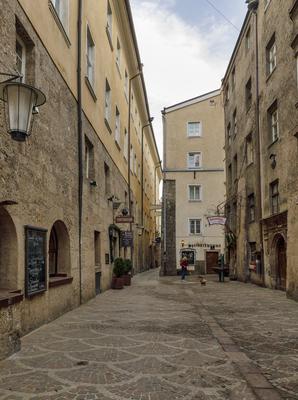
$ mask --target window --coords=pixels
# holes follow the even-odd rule
[[[273,72],[276,67],[277,63],[276,52],[277,54],[276,47],[275,34],[274,34],[267,46],[266,49],[266,61],[267,71],[267,75],[269,75]]]
[[[141,167],[139,163],[138,165],[138,177],[139,183],[141,180]]]
[[[133,147],[131,144],[130,151],[130,170],[133,174],[133,168],[134,156],[134,152]]]
[[[116,108],[115,125],[115,139],[116,143],[120,146],[120,113],[117,107]]]
[[[234,91],[236,84],[236,83],[235,68],[235,66],[232,71],[232,76],[231,74],[232,80],[232,90]]]
[[[16,67],[18,74],[24,76],[21,78],[21,82],[25,82],[26,61],[26,48],[24,43],[21,39],[21,38],[17,36],[16,43]]]
[[[277,102],[276,100],[268,110],[268,120],[269,132],[269,136],[272,142],[275,142],[279,137],[279,129],[278,110]]]
[[[200,168],[201,166],[201,152],[191,152],[193,153],[188,153],[188,167],[189,169],[193,169]]]
[[[66,33],[68,33],[69,27],[69,0],[51,0],[57,15],[58,15],[60,21]]]
[[[112,10],[109,2],[108,1],[107,8],[107,22],[106,31],[108,35],[110,43],[111,43],[112,39],[112,25],[113,21],[112,14]]]
[[[50,278],[55,277],[65,278],[70,275],[70,243],[68,231],[65,225],[62,221],[56,221],[52,227],[50,234],[49,245],[49,272]]]
[[[94,250],[95,266],[100,266],[101,264],[101,247],[100,236],[100,232],[96,231],[94,231]]]
[[[256,195],[252,194],[248,196],[248,222],[250,223],[255,221],[255,196]]]
[[[247,136],[246,141],[246,159],[247,165],[249,165],[254,162],[253,146],[252,137],[252,133],[251,133]]]
[[[108,123],[110,119],[111,101],[111,90],[108,82],[106,79],[105,94],[105,118]]]
[[[235,109],[233,115],[233,132],[235,136],[237,133],[237,109]]]
[[[120,43],[118,37],[117,39],[117,44],[116,59],[116,63],[119,68],[120,68],[121,60],[121,48]]]
[[[238,160],[237,155],[235,155],[233,161],[233,172],[234,174],[233,179],[234,177],[234,181],[235,183],[238,177]]]
[[[201,136],[201,123],[199,122],[188,122],[187,127],[187,131],[188,137],[197,137]]]
[[[266,10],[269,5],[271,1],[272,0],[264,0],[265,10]]]
[[[231,124],[229,123],[227,127],[227,134],[228,144],[230,145],[232,141],[232,135]]]
[[[245,43],[246,51],[249,51],[251,47],[251,28],[249,27],[247,31],[245,39]]]
[[[228,84],[226,87],[225,95],[226,97],[226,102],[228,102],[230,98],[230,89]]]
[[[274,214],[278,213],[279,211],[279,181],[277,180],[270,184],[270,191],[271,209],[271,213]]]
[[[93,40],[91,34],[89,27],[87,27],[87,57],[86,55],[87,61],[87,77],[92,87],[94,87],[95,76],[94,71],[95,49],[95,45]]]
[[[201,201],[201,186],[199,185],[189,185],[189,201]]]
[[[201,220],[199,219],[189,219],[189,234],[192,235],[200,235],[201,233]]]
[[[228,169],[228,186],[231,186],[232,180],[232,164],[229,164]]]
[[[257,258],[256,252],[257,254],[256,247],[256,242],[250,242],[249,245],[250,261],[251,262],[255,262]]]
[[[134,155],[134,169],[133,167],[134,171],[134,174],[137,175],[137,157],[135,153]]]
[[[128,99],[128,94],[129,84],[129,80],[127,70],[125,70],[125,75],[124,86],[124,90],[126,98]]]
[[[93,145],[85,135],[85,175],[87,179],[92,179],[94,175],[94,149]]]
[[[105,183],[105,193],[106,195],[110,195],[111,193],[110,170],[109,166],[105,163],[104,162],[104,167]]]
[[[247,110],[250,109],[252,102],[252,82],[251,77],[247,82],[245,90],[246,106]]]
[[[297,89],[298,87],[298,53],[296,56],[296,71],[297,85]]]
[[[128,134],[126,129],[125,128],[124,135],[124,157],[127,161],[128,159]]]

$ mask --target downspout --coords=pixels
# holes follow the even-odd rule
[[[83,203],[83,157],[82,150],[83,144],[82,133],[82,88],[81,69],[82,39],[82,14],[83,0],[78,0],[78,21],[77,25],[78,29],[77,40],[78,51],[77,66],[77,88],[78,98],[77,103],[78,121],[78,166],[79,172],[78,179],[79,177],[78,192],[79,218],[79,296],[80,304],[82,304],[82,225]]]
[[[264,271],[264,259],[263,236],[263,228],[262,224],[263,214],[262,180],[261,167],[261,163],[262,147],[260,131],[260,104],[259,81],[259,56],[258,33],[258,18],[257,9],[255,10],[256,38],[256,127],[257,149],[257,170],[258,186],[260,191],[259,196],[258,206],[259,212],[259,238],[260,242],[261,264],[261,270],[263,285],[264,283],[265,276]]]

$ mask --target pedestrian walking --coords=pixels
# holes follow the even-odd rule
[[[180,262],[181,270],[181,280],[184,281],[187,274],[188,261],[187,257],[184,256],[181,260]]]

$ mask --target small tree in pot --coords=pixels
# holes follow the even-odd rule
[[[114,262],[113,274],[114,274],[113,278],[112,279],[112,288],[115,289],[122,289],[124,285],[123,275],[124,273],[124,262],[122,258],[116,258]]]
[[[131,277],[132,265],[132,261],[129,259],[125,259],[124,262],[124,275],[123,277],[124,281],[124,285],[126,286],[130,286],[131,284]]]

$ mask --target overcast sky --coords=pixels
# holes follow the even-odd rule
[[[209,1],[225,15],[240,30],[247,8],[244,0],[131,0],[134,20],[142,61],[144,65],[144,72],[151,112],[155,118],[154,127],[161,158],[162,158],[162,133],[161,110],[165,107],[219,88],[239,32],[220,15],[208,2]]]

